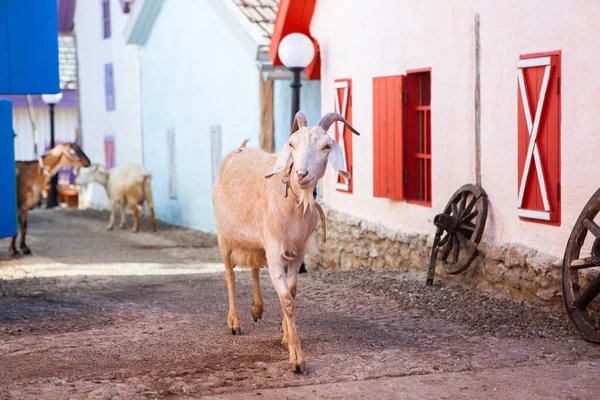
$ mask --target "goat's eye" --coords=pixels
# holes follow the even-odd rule
[[[322,150],[327,151],[331,150],[331,145],[327,144],[324,146],[323,146]]]
[[[295,147],[291,142],[289,143],[288,144],[291,149],[295,149]]]

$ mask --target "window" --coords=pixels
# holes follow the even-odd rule
[[[110,0],[102,0],[102,4],[103,24],[103,38],[105,39],[110,38],[111,34],[110,17]]]
[[[385,77],[377,77],[373,79],[374,167],[374,197],[387,198],[397,200],[405,199],[409,202],[431,206],[431,117],[430,108],[431,86],[431,73],[428,69],[410,72],[405,76],[401,75]]]
[[[114,85],[113,64],[109,63],[105,65],[105,94],[106,110],[109,111],[115,110],[115,100]]]
[[[430,109],[431,87],[431,75],[430,71],[407,73],[406,78],[406,179],[406,197],[408,201],[421,202],[425,205],[431,205],[431,114]]]
[[[221,129],[221,125],[215,125],[210,127],[211,154],[212,178],[212,183],[214,184],[216,180],[219,173],[220,167],[222,162],[221,137],[222,139]]]
[[[560,224],[560,118],[561,114],[560,95],[560,79],[561,73],[560,52],[526,55],[520,57],[517,73],[518,89],[518,214],[520,218],[535,221],[555,224]]]
[[[352,85],[350,79],[339,79],[334,82],[334,110],[341,115],[352,125]],[[343,152],[345,169],[353,176],[352,161],[352,149],[353,133],[341,122],[338,121],[334,123],[335,127],[335,138],[341,147]],[[353,178],[347,179],[338,174],[338,180],[336,184],[336,189],[343,192],[352,193],[352,184]]]
[[[134,0],[120,0],[121,6],[123,13],[128,13],[130,12],[133,1]]]
[[[175,130],[176,129],[172,128],[167,131],[167,153],[168,173],[169,195],[171,199],[177,199],[176,180],[176,166],[175,143]]]
[[[115,167],[115,139],[113,135],[108,135],[104,137],[104,147],[105,161],[105,165],[106,169],[110,169]]]

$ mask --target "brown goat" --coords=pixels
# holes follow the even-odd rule
[[[82,167],[86,167],[90,165],[90,160],[76,143],[66,143],[57,145],[37,161],[16,161],[17,186],[17,215],[21,235],[20,248],[24,254],[31,254],[31,250],[26,245],[25,240],[27,229],[27,213],[34,208],[40,198],[42,190],[49,181],[51,177],[58,173],[59,169],[65,166]],[[16,249],[16,240],[17,234],[12,239],[9,250],[12,257],[20,254]]]

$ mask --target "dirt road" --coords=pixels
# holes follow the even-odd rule
[[[564,316],[525,304],[478,294],[439,281],[434,288],[424,288],[422,277],[410,272],[392,271],[310,272],[299,277],[297,322],[307,363],[307,374],[298,376],[289,371],[279,329],[282,312],[265,270],[262,275],[265,303],[264,319],[255,324],[251,318],[252,284],[249,272],[237,273],[237,293],[243,336],[230,336],[226,331],[227,295],[214,236],[161,225],[157,234],[149,233],[147,223],[137,235],[124,231],[105,232],[106,213],[57,210],[33,212],[29,222],[29,244],[35,255],[14,260],[7,257],[8,240],[0,241],[0,399],[183,399],[204,397],[243,399],[250,398],[405,399],[448,398],[598,399],[600,392],[596,381],[600,368],[600,347],[585,343],[574,335]]]

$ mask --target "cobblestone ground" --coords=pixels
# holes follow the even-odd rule
[[[237,295],[243,334],[235,337],[226,332],[227,295],[215,237],[161,224],[157,233],[150,233],[146,222],[139,233],[104,230],[107,214],[93,211],[36,211],[30,215],[28,243],[35,255],[13,259],[8,258],[8,239],[0,242],[0,399],[183,399],[204,397],[245,399],[250,398],[341,398],[449,398],[598,399],[597,378],[600,367],[600,347],[586,343],[575,336],[563,315],[517,302],[478,294],[444,282],[437,282],[434,288],[423,287],[424,278],[411,272],[393,271],[310,272],[299,277],[297,322],[307,363],[307,374],[297,376],[289,370],[279,328],[282,312],[265,270],[261,275],[265,305],[264,319],[255,324],[251,317],[252,282],[248,271],[237,272]]]

